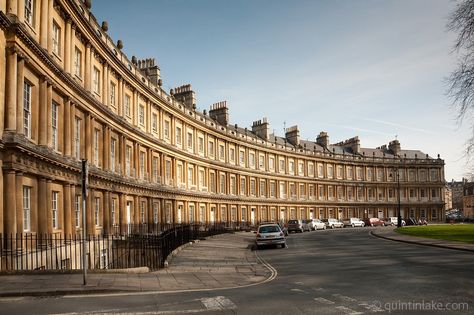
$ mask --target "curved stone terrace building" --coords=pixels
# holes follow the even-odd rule
[[[0,2],[0,162],[2,170],[0,174],[0,233],[51,233],[74,234],[81,231],[81,159],[87,159],[90,166],[87,208],[87,234],[112,233],[115,227],[126,224],[198,222],[255,223],[260,221],[308,218],[386,217],[397,215],[397,169],[399,178],[402,217],[425,217],[434,221],[443,219],[444,161],[415,150],[403,150],[397,140],[378,148],[362,148],[357,137],[335,144],[330,144],[328,135],[322,131],[313,142],[300,140],[297,126],[287,129],[284,138],[270,134],[267,119],[255,121],[249,129],[230,124],[227,102],[214,103],[208,112],[197,112],[195,94],[190,84],[178,87],[167,93],[161,87],[160,70],[154,59],[137,60],[123,55],[121,41],[114,42],[107,33],[107,23],[99,24],[90,10],[90,1],[68,0],[9,0]]]

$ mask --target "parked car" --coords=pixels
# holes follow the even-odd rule
[[[299,232],[303,233],[305,229],[304,225],[302,221],[303,220],[289,220],[287,226],[288,232]]]
[[[259,223],[259,226],[263,225],[272,224],[278,224],[283,232],[284,232],[285,236],[288,236],[288,230],[284,223],[284,222],[280,221],[282,222],[274,222],[268,221],[264,221]]]
[[[313,219],[313,223],[316,231],[317,230],[320,229],[325,230],[326,228],[326,223],[321,220],[317,219]]]
[[[373,217],[374,218],[366,218],[363,220],[366,226],[385,226],[385,222],[381,219]]]
[[[359,218],[352,218],[344,220],[343,219],[344,226],[357,227],[364,227],[365,225],[365,223]]]
[[[331,218],[327,219],[327,227],[332,228],[330,229],[337,228],[342,228],[344,227],[344,223],[334,218]]]
[[[417,221],[413,218],[408,218],[403,220],[405,221],[407,226],[410,226],[417,225]]]
[[[418,225],[428,225],[428,223],[426,219],[427,218],[423,218],[423,217],[418,220]]]
[[[256,243],[257,249],[264,246],[273,245],[280,245],[281,249],[286,247],[286,239],[284,234],[279,225],[275,223],[260,225],[257,230],[256,235]]]
[[[387,227],[388,225],[393,226],[398,226],[398,217],[390,217],[384,220]],[[406,224],[405,220],[402,219],[401,222],[402,226],[405,226]]]
[[[316,230],[316,219],[305,219],[307,220],[303,220],[303,222],[308,231]]]

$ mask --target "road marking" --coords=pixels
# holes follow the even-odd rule
[[[232,301],[227,298],[223,296],[219,296],[210,298],[205,298],[199,299],[208,310],[219,310],[236,309],[237,307]]]
[[[205,308],[203,309],[178,310],[158,311],[134,312],[126,311],[121,313],[120,309],[112,309],[93,311],[86,312],[82,312],[58,313],[53,315],[77,315],[81,314],[94,315],[111,315],[115,314],[126,315],[157,315],[180,314],[184,314],[201,313],[210,311],[233,310],[237,309],[237,307],[232,301],[227,298],[223,296],[216,296],[216,297],[197,299],[199,301],[203,304]]]
[[[336,297],[344,301],[351,302],[357,302],[357,300],[353,298],[339,294],[332,294],[332,296]]]
[[[300,285],[304,285],[304,283],[302,282],[294,282],[294,284]]]
[[[314,298],[314,300],[323,304],[332,305],[336,303],[332,301],[324,298],[322,297],[316,297],[318,298]]]
[[[352,315],[360,315],[365,313],[361,312],[355,311],[351,309],[344,306],[339,306],[335,307],[335,308],[341,311],[345,314]]]
[[[290,290],[290,291],[295,292],[307,293],[307,292],[301,289],[295,288],[291,289]]]
[[[384,312],[385,310],[376,305],[372,304],[364,303],[359,303],[359,306],[361,306],[372,312]]]

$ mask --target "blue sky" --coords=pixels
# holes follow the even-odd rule
[[[403,149],[418,149],[434,157],[440,154],[445,161],[446,180],[461,179],[467,168],[463,156],[464,146],[470,132],[467,124],[457,125],[455,111],[451,109],[444,80],[456,66],[456,55],[451,52],[455,35],[446,30],[447,19],[456,3],[448,0],[329,0],[325,1],[247,0],[156,0],[150,1],[98,0],[93,2],[92,11],[99,22],[105,20],[109,22],[109,33],[114,40],[122,39],[126,54],[140,59],[154,57],[160,66],[165,90],[190,82],[197,95],[197,105],[200,110],[207,109],[215,102],[227,100],[232,124],[250,127],[253,121],[266,117],[277,135],[283,135],[283,127],[298,125],[302,139],[314,140],[320,131],[328,131],[331,144],[359,135],[362,147],[375,147],[387,144],[397,136]]]

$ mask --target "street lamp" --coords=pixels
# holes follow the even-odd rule
[[[392,170],[395,172],[397,181],[397,201],[398,205],[397,212],[397,227],[400,228],[402,227],[401,211],[400,194],[400,182],[399,173],[399,169],[398,167],[394,167]]]

